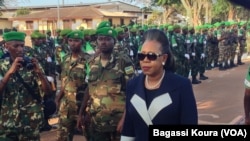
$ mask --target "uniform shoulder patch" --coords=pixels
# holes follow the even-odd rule
[[[135,71],[133,66],[127,66],[129,67],[125,67],[125,73],[128,74],[133,74],[134,72]]]

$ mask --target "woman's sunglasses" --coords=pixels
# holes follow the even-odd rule
[[[157,58],[158,57],[159,57],[163,54],[149,53],[145,54],[141,53],[138,53],[137,56],[139,61],[143,61],[145,58],[146,56],[147,58],[147,59],[151,61],[155,61]]]

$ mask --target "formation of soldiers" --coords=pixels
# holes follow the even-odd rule
[[[246,45],[247,34],[249,27],[249,23],[244,21],[238,22],[230,22],[226,21],[224,22],[219,22],[212,24],[205,24],[200,26],[194,27],[167,24],[158,26],[154,25],[150,26],[144,25],[142,26],[138,25],[117,27],[114,29],[118,32],[117,41],[114,50],[117,53],[124,53],[130,56],[134,63],[136,69],[139,70],[139,63],[137,59],[137,53],[139,52],[143,42],[143,33],[147,30],[153,28],[157,28],[165,32],[169,40],[172,51],[175,55],[176,61],[176,73],[186,77],[192,76],[192,84],[198,84],[202,82],[197,79],[197,75],[202,80],[208,79],[204,74],[205,70],[209,70],[215,67],[219,67],[219,70],[225,70],[243,64],[241,58],[244,52]],[[63,57],[70,52],[70,50],[67,44],[67,34],[71,32],[71,29],[64,29],[62,30],[58,29],[54,38],[51,37],[51,32],[49,29],[45,34],[35,31],[31,34],[32,48],[35,50],[30,50],[30,48],[26,47],[28,56],[37,57],[45,70],[47,76],[51,76],[55,80],[57,73],[60,77],[61,69],[60,64]],[[85,42],[82,48],[83,51],[92,55],[98,54],[98,49],[96,46],[96,42],[95,29],[80,29],[84,34],[84,38]],[[2,56],[6,56],[7,51],[1,48],[0,55]],[[237,62],[233,62],[236,58]]]
[[[219,67],[219,70],[225,70],[243,64],[241,58],[244,52],[246,45],[247,34],[249,27],[249,23],[244,21],[238,22],[230,22],[226,21],[224,22],[219,22],[212,24],[205,24],[200,26],[194,27],[167,24],[158,26],[154,25],[150,26],[144,25],[142,26],[138,25],[117,27],[114,29],[118,32],[117,41],[114,50],[117,53],[124,53],[130,56],[134,63],[136,69],[139,70],[139,63],[137,59],[137,53],[139,52],[143,42],[143,33],[147,30],[153,28],[157,28],[165,32],[169,40],[172,51],[175,55],[176,61],[176,73],[186,77],[192,76],[192,84],[198,84],[202,82],[197,79],[197,75],[202,80],[208,79],[204,74],[205,70],[209,70],[215,67]],[[32,48],[35,50],[30,50],[30,48],[26,47],[28,56],[37,57],[45,70],[46,75],[51,76],[55,80],[57,73],[60,77],[61,69],[60,64],[63,57],[70,52],[70,50],[67,44],[67,34],[71,32],[71,29],[64,29],[62,30],[58,29],[54,38],[51,37],[51,32],[49,29],[45,34],[35,31],[31,34]],[[96,42],[95,29],[80,29],[84,34],[84,38],[85,42],[82,48],[83,51],[92,55],[98,54],[98,49],[96,46]],[[2,46],[0,52],[1,57],[5,57],[8,53]],[[233,62],[236,58],[237,62]]]
[[[149,29],[156,28],[164,31],[168,38],[170,46],[175,57],[176,67],[176,73],[185,77],[191,76],[192,84],[198,84],[202,82],[199,80],[205,80],[209,78],[205,76],[205,70],[209,70],[216,67],[222,71],[244,64],[241,59],[246,46],[247,32],[249,32],[250,26],[247,22],[218,22],[214,24],[205,24],[200,26],[194,27],[167,24],[158,26],[149,26],[145,25],[141,26],[138,25],[117,27],[113,28],[117,31],[116,42],[113,51],[118,54],[127,54],[134,63],[134,67],[138,70],[140,70],[139,62],[137,58],[137,54],[140,50],[143,42],[143,33]],[[69,29],[62,29],[64,30],[57,29],[55,37],[51,36],[51,31],[49,30],[44,33],[34,30],[30,37],[31,37],[32,47],[25,46],[26,56],[37,58],[40,63],[53,87],[52,100],[56,94],[57,76],[60,77],[62,69],[61,63],[63,58],[71,52],[67,41],[68,35],[73,30]],[[78,29],[84,33],[84,43],[81,50],[93,57],[97,56],[99,52],[96,42],[96,29]],[[1,41],[0,58],[8,57],[8,51],[4,49],[4,41]],[[49,130],[52,127],[48,127]]]

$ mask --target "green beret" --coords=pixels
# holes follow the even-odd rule
[[[159,28],[161,30],[163,30],[165,28],[164,25],[160,25]]]
[[[37,29],[32,32],[39,32],[39,30]]]
[[[41,33],[40,38],[46,38],[46,35]]]
[[[174,29],[172,25],[168,26],[168,31],[173,31]]]
[[[238,25],[242,26],[246,24],[248,22],[244,21],[242,21],[238,23],[240,24]]]
[[[116,30],[115,30],[110,27],[102,27],[104,28],[100,28],[96,30],[96,34],[99,35],[110,36],[114,38],[116,38],[117,34]]]
[[[96,30],[96,34],[99,35],[110,36],[114,38],[116,38],[117,34],[116,30],[114,30],[113,27],[112,29],[109,21],[102,21],[98,26]]]
[[[188,30],[188,26],[184,26],[183,25],[182,30]]]
[[[61,32],[61,29],[56,29],[56,32]]]
[[[100,22],[97,28],[97,29],[107,27],[111,27],[111,25],[109,21],[102,21],[101,24]]]
[[[87,29],[84,29],[83,32],[84,36],[88,36],[89,35],[89,31],[91,30]]]
[[[188,27],[188,31],[194,30],[194,27]]]
[[[46,33],[51,33],[51,30],[47,30]]]
[[[134,27],[130,29],[130,32],[137,32],[137,28],[134,28]]]
[[[42,37],[42,33],[35,31],[29,36],[33,39],[37,39]]]
[[[228,21],[226,21],[225,24],[225,26],[230,26],[232,24]]]
[[[65,36],[71,32],[73,30],[69,29],[64,29],[60,32],[60,36]]]
[[[218,22],[217,22],[212,26],[218,27],[222,24]]]
[[[10,32],[8,32],[3,34],[3,38],[6,42],[11,41],[23,41],[24,42],[26,35],[24,32],[20,32],[12,31]]]
[[[115,28],[115,29],[118,35],[119,34],[123,34],[124,33],[124,29],[120,27],[119,27]]]
[[[89,29],[89,35],[92,36],[90,35],[95,35],[96,34],[96,30],[94,29]]]
[[[84,35],[82,31],[78,30],[73,30],[75,31],[72,31],[69,33],[67,35],[68,38],[79,39],[83,39],[84,37]]]
[[[173,28],[173,30],[180,29],[182,27],[179,25],[174,25]]]

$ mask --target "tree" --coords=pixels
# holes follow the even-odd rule
[[[163,24],[166,23],[170,22],[168,20],[168,19],[171,14],[176,11],[177,11],[178,6],[179,7],[182,7],[181,4],[180,0],[155,0],[151,3],[153,3],[153,5],[160,6],[163,8],[164,8],[163,15]]]
[[[187,17],[189,17],[189,22],[188,20],[189,25],[194,26],[196,26],[201,24],[205,22],[210,22],[208,18],[206,16],[210,17],[208,16],[210,15],[209,13],[211,10],[211,4],[214,2],[211,0],[181,0],[181,2],[185,8],[187,13]]]
[[[16,5],[18,2],[18,0],[0,0],[0,8],[1,12],[0,10],[0,16],[2,16],[2,9],[5,9],[9,6]],[[22,0],[25,1],[30,1],[28,0]]]
[[[30,12],[31,11],[27,8],[20,8],[22,9],[18,9],[16,12],[17,17],[18,16],[23,15],[28,15]]]

